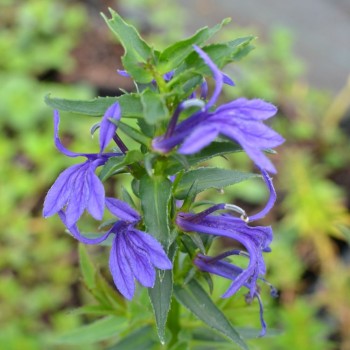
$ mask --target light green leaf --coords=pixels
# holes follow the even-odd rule
[[[165,99],[158,93],[149,89],[145,89],[141,95],[141,100],[143,111],[144,118],[147,123],[152,125],[157,123],[165,119],[169,116],[169,112],[166,106]]]
[[[102,116],[105,112],[114,102],[118,101],[121,107],[122,117],[127,118],[142,118],[143,112],[141,102],[139,96],[136,94],[126,94],[118,97],[99,97],[92,100],[85,101],[79,100],[72,100],[56,98],[53,98],[48,95],[45,96],[45,103],[49,106],[53,108],[58,110],[92,116]]]
[[[175,197],[179,199],[184,199],[188,193],[194,182],[196,186],[195,188],[197,194],[205,190],[210,188],[221,189],[227,186],[235,184],[255,177],[259,177],[260,175],[251,173],[239,172],[241,171],[223,169],[219,168],[204,167],[185,172],[179,182],[175,191]]]
[[[140,83],[149,83],[153,78],[150,72],[146,70],[147,65],[154,63],[154,56],[152,48],[142,39],[137,31],[134,27],[127,23],[113,10],[109,9],[109,10],[113,18],[109,19],[103,14],[102,15],[111,30],[117,37],[124,48],[125,52],[122,60],[124,67],[134,80]]]
[[[125,318],[118,317],[114,316],[108,316],[87,325],[74,329],[67,333],[60,336],[54,340],[55,343],[64,344],[78,344],[78,345],[95,343],[104,340],[114,337],[118,336],[125,328],[128,324]]]
[[[225,43],[213,44],[206,46],[202,48],[210,57],[213,62],[221,69],[229,63],[242,58],[244,55],[249,53],[253,48],[250,44],[255,37],[251,36],[240,38]],[[211,74],[211,71],[200,56],[196,52],[192,52],[187,58],[184,63],[179,69],[179,71],[190,69],[198,73],[205,74]]]
[[[90,259],[86,248],[84,244],[79,244],[79,257],[80,269],[81,269],[84,280],[85,283],[88,289],[92,289],[95,288],[95,278],[96,270],[91,260]]]
[[[225,18],[221,23],[216,25],[212,28],[204,27],[199,30],[191,37],[181,41],[175,43],[167,48],[160,54],[159,61],[159,68],[161,73],[165,73],[170,71],[174,69],[180,65],[183,61],[193,50],[193,45],[201,45],[211,37],[222,28],[222,26],[230,22],[231,18]]]
[[[229,322],[221,311],[217,307],[202,287],[196,280],[193,279],[185,286],[174,285],[174,294],[177,300],[185,307],[211,328],[215,329],[229,338],[243,349],[248,350],[247,346],[238,333]]]
[[[171,243],[171,237],[168,219],[169,218],[168,209],[169,203],[171,196],[171,191],[172,183],[166,178],[155,176],[153,177],[145,176],[140,179],[139,193],[144,220],[146,227],[146,231],[157,239],[163,246],[167,250]]]

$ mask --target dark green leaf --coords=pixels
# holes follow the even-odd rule
[[[116,344],[108,348],[107,350],[152,350],[158,344],[153,337],[153,330],[151,326],[147,325],[130,333],[126,336],[120,341]]]
[[[212,142],[211,144],[200,151],[196,154],[187,156],[183,156],[187,163],[187,167],[184,161],[180,161],[169,164],[166,170],[167,174],[171,175],[175,174],[180,171],[194,165],[205,161],[216,156],[219,156],[235,152],[238,152],[242,150],[240,146],[234,143],[230,142]]]
[[[149,124],[153,125],[165,119],[169,116],[169,112],[166,106],[165,99],[158,93],[149,89],[147,89],[142,92],[141,97],[141,101],[143,109],[143,113],[145,121]]]
[[[150,137],[148,138],[152,138],[155,136],[155,132],[156,128],[155,125],[151,125],[146,122],[143,118],[138,118],[137,121],[138,127],[139,125],[140,130],[142,130],[143,135]]]
[[[183,242],[187,247],[187,248],[190,252],[195,250],[198,249],[200,250],[202,254],[205,254],[206,252],[203,242],[200,235],[199,234],[195,232],[191,232],[191,234],[188,234],[186,233],[181,236],[181,238]]]
[[[224,337],[214,330],[202,327],[197,327],[199,328],[194,329],[192,335],[193,333],[193,339],[199,341],[208,342],[221,343],[227,343],[228,341],[226,337]]]
[[[222,28],[222,26],[230,22],[230,18],[225,18],[221,23],[216,25],[212,28],[204,27],[199,30],[191,37],[181,41],[175,43],[167,48],[160,54],[159,61],[159,68],[161,73],[165,73],[170,71],[174,69],[181,64],[186,57],[193,51],[193,45],[200,45],[207,41],[211,37]]]
[[[131,183],[131,187],[133,192],[136,197],[140,198],[140,181],[135,178],[133,178]]]
[[[45,103],[49,106],[60,111],[64,111],[86,115],[99,117],[103,115],[109,106],[111,106],[114,102],[118,100],[120,104],[122,113],[122,117],[127,118],[142,118],[143,112],[141,102],[139,96],[136,94],[128,94],[117,97],[99,97],[92,100],[85,101],[77,100],[72,100],[56,98],[51,98],[50,95],[45,96]]]
[[[221,189],[227,186],[232,185],[261,175],[250,173],[240,172],[240,171],[206,167],[207,168],[200,168],[186,172],[183,175],[176,189],[175,193],[175,197],[179,199],[184,199],[188,193],[193,184],[196,182],[196,192],[197,194],[205,190],[210,188]]]
[[[125,52],[122,61],[125,69],[135,80],[141,83],[149,83],[153,78],[150,72],[146,70],[147,64],[153,63],[154,57],[153,51],[141,37],[135,28],[127,23],[114,11],[110,9],[110,12],[113,18],[109,19],[103,14],[102,15],[109,27],[117,37],[124,48]]]
[[[201,320],[210,327],[217,330],[229,338],[243,349],[247,350],[247,347],[243,340],[238,333],[232,326],[223,314],[217,307],[202,287],[196,280],[193,279],[185,286],[174,285],[174,292],[175,296],[180,303],[189,310]]]
[[[130,150],[124,156],[112,157],[108,160],[101,170],[99,177],[102,181],[104,181],[114,174],[121,170],[126,166],[143,160],[143,155],[140,151],[134,150]]]
[[[128,136],[137,142],[146,146],[149,146],[151,142],[151,139],[147,137],[142,133],[134,128],[120,121],[117,124],[120,130],[122,131]]]
[[[153,177],[145,176],[140,181],[140,195],[144,221],[146,226],[146,231],[153,236],[168,250],[173,238],[170,233],[169,222],[169,203],[171,196],[171,183],[168,179],[160,177]],[[165,326],[169,310],[172,293],[172,270],[166,271],[157,271],[157,278],[154,288],[148,290],[156,319],[157,329],[160,341],[163,343],[165,342]]]
[[[124,318],[113,316],[108,316],[85,326],[80,327],[64,334],[55,339],[55,343],[66,344],[80,344],[78,345],[94,343],[114,337],[115,337],[124,330],[127,325],[126,319]]]
[[[154,287],[148,289],[149,295],[154,312],[156,320],[157,330],[160,341],[164,344],[165,342],[165,334],[167,317],[169,312],[173,289],[173,277],[172,270],[161,271],[157,270],[156,281]]]
[[[154,177],[144,176],[140,181],[139,195],[140,195],[142,210],[147,232],[156,238],[165,248],[167,250],[171,243],[171,237],[168,219],[168,210],[171,193],[172,183],[166,178],[155,176]]]

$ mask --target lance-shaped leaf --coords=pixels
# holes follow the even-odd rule
[[[79,344],[80,346],[83,344],[90,344],[98,342],[104,340],[112,338],[124,331],[127,326],[126,319],[122,317],[112,316],[108,316],[91,323],[72,330],[56,338],[53,342],[60,344]]]
[[[103,116],[105,112],[111,105],[117,101],[119,102],[121,109],[123,118],[142,118],[143,114],[143,111],[139,95],[135,94],[126,94],[118,97],[101,97],[86,101],[78,100],[73,100],[57,98],[53,98],[49,95],[45,96],[45,103],[49,106],[53,108],[58,110],[63,111],[98,117]]]
[[[140,180],[139,191],[144,220],[146,227],[146,231],[153,236],[160,242],[162,243],[163,247],[167,250],[171,243],[172,239],[169,226],[169,217],[168,208],[171,195],[171,189],[172,185],[169,179],[156,176],[153,177],[145,176]]]
[[[206,46],[202,48],[210,57],[211,59],[220,70],[227,64],[243,57],[243,55],[248,53],[254,48],[250,44],[255,37],[251,36],[240,38],[225,43],[213,44]],[[178,70],[189,69],[193,69],[194,71],[207,74],[211,72],[210,71],[206,63],[199,56],[196,52],[192,52],[186,59],[183,65]]]
[[[151,143],[151,139],[144,135],[145,134],[127,124],[120,121],[119,120],[118,125],[119,129],[132,139],[141,144],[149,147]]]
[[[165,342],[165,336],[166,324],[170,307],[173,291],[173,270],[166,270],[164,271],[157,271],[156,281],[154,287],[148,289],[149,295],[153,309],[156,321],[157,331],[160,340],[163,345]],[[172,262],[176,251],[176,246],[173,244],[170,249],[168,256]]]
[[[171,269],[166,271],[157,271],[157,275],[155,284],[153,288],[149,289],[149,295],[153,309],[156,321],[157,331],[160,340],[163,345],[165,342],[165,334],[167,317],[169,312],[171,300],[173,289],[173,274]]]
[[[189,191],[193,184],[196,183],[196,194],[210,188],[221,189],[227,186],[235,184],[255,177],[259,177],[260,175],[251,173],[247,173],[234,170],[230,170],[217,168],[206,167],[188,171],[184,173],[176,189],[175,193],[175,197],[179,199],[184,199]]]
[[[125,69],[132,77],[136,81],[142,83],[149,83],[153,78],[150,72],[146,70],[147,64],[154,64],[153,52],[152,48],[142,39],[137,31],[134,27],[127,23],[113,10],[109,9],[112,16],[109,20],[103,13],[102,15],[109,27],[117,37],[124,48],[125,52],[122,58],[123,65]]]
[[[206,292],[196,280],[192,279],[189,283],[184,286],[174,285],[174,295],[179,302],[201,320],[210,327],[217,330],[229,338],[243,349],[247,350],[248,348],[239,334],[229,322],[221,311],[217,307]]]
[[[226,18],[220,23],[216,25],[212,28],[204,27],[199,30],[191,37],[184,40],[178,42],[168,47],[160,54],[159,59],[159,68],[161,73],[165,73],[170,71],[174,69],[180,65],[183,61],[193,50],[193,45],[200,45],[204,43],[222,28],[222,26],[230,22],[230,18]]]

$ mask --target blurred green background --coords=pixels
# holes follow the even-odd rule
[[[103,343],[87,346],[54,344],[55,336],[85,323],[89,319],[72,310],[90,301],[81,282],[78,263],[77,242],[64,233],[63,227],[56,217],[45,220],[41,217],[42,203],[48,189],[60,171],[72,164],[72,160],[60,155],[53,146],[52,111],[42,102],[45,94],[76,99],[87,99],[99,95],[116,95],[119,87],[131,89],[129,81],[113,73],[120,65],[121,48],[115,42],[99,14],[110,6],[119,11],[141,30],[154,45],[163,46],[186,35],[185,28],[191,17],[185,8],[170,0],[160,2],[151,0],[87,1],[2,0],[0,15],[0,148],[2,157],[0,172],[1,199],[0,214],[0,274],[0,345],[0,349],[105,349]],[[265,224],[273,223],[275,238],[271,253],[267,255],[268,279],[280,290],[280,298],[272,301],[265,292],[264,300],[269,327],[280,331],[277,335],[250,341],[251,349],[350,350],[350,229],[349,201],[350,191],[350,116],[349,111],[350,81],[338,92],[328,92],[310,85],[305,77],[305,65],[295,54],[293,47],[293,33],[283,28],[277,28],[264,35],[264,39],[255,43],[256,48],[246,59],[226,69],[238,86],[225,90],[227,100],[240,96],[263,98],[279,106],[279,115],[272,125],[288,140],[273,159],[279,171],[275,181],[278,194],[278,202],[272,213],[264,220]],[[86,136],[95,120],[64,114],[61,130],[65,144],[76,151],[96,150],[96,140],[89,141]],[[264,188],[258,183],[246,183],[217,196],[254,211],[266,200]],[[228,317],[238,326],[256,325],[257,313],[243,307]],[[248,34],[260,35],[256,29],[231,25],[215,39],[231,39]],[[233,165],[250,170],[251,163],[243,154],[228,158]]]

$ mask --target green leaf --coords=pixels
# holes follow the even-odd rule
[[[84,280],[85,283],[88,289],[92,289],[95,288],[95,278],[96,270],[91,260],[90,259],[86,248],[84,244],[79,244],[79,257],[80,269],[81,269]]]
[[[92,116],[102,116],[105,112],[114,102],[118,101],[120,104],[122,115],[122,117],[127,118],[142,118],[143,114],[143,111],[139,95],[135,94],[127,94],[117,97],[99,97],[92,100],[85,101],[77,100],[72,100],[56,98],[53,98],[48,95],[45,96],[45,103],[49,106],[53,108],[58,110]]]
[[[151,328],[150,324],[128,334],[121,341],[106,349],[109,350],[149,350],[153,349],[158,344],[153,337],[152,332],[153,334],[152,326]]]
[[[154,56],[152,48],[142,39],[136,29],[132,26],[128,24],[113,10],[109,9],[109,10],[113,18],[109,19],[103,14],[102,15],[111,30],[117,37],[124,48],[125,52],[122,60],[125,70],[131,75],[135,81],[142,83],[149,83],[153,78],[150,72],[146,70],[147,64],[152,64],[154,60]]]
[[[100,303],[99,307],[101,307],[105,310],[123,310],[125,306],[125,302],[116,291],[116,290],[112,288],[95,268],[92,262],[89,257],[86,249],[84,245],[80,244],[79,247],[79,254],[80,268],[81,268],[85,284],[88,290],[95,298]]]
[[[114,316],[109,316],[98,320],[90,324],[80,327],[60,336],[54,340],[55,343],[64,344],[89,344],[108,339],[114,337],[118,336],[125,328],[128,324],[125,318],[118,317]]]
[[[225,18],[221,23],[216,25],[212,28],[204,27],[199,30],[191,37],[181,41],[175,43],[167,48],[160,54],[159,59],[159,68],[161,73],[165,73],[170,71],[174,69],[180,65],[183,61],[193,50],[193,45],[200,45],[206,41],[222,28],[222,26],[230,22],[232,20],[229,18]]]
[[[146,231],[157,239],[163,246],[167,250],[171,243],[172,238],[170,232],[169,224],[168,220],[169,216],[168,209],[171,196],[171,191],[172,183],[166,178],[155,176],[153,177],[143,176],[140,181],[139,192]]]
[[[149,146],[151,142],[151,139],[146,136],[142,133],[134,128],[120,121],[116,123],[121,131],[122,131],[128,136],[137,142],[146,146]]]
[[[193,170],[184,173],[175,191],[175,197],[179,199],[184,199],[188,193],[194,182],[196,185],[195,189],[197,194],[205,190],[210,188],[221,189],[227,186],[235,184],[255,177],[259,177],[260,175],[251,173],[239,172],[241,171],[223,169],[219,168],[204,167]]]
[[[250,52],[253,48],[250,44],[255,37],[251,36],[240,38],[225,43],[213,44],[207,46],[201,47],[210,57],[213,62],[221,69],[226,65],[231,62],[235,61],[242,58],[246,54]],[[197,52],[192,52],[186,59],[181,67],[179,67],[179,71],[191,70],[194,72],[207,75],[211,75],[211,71]]]
[[[161,342],[163,345],[165,342],[165,334],[167,317],[169,312],[173,290],[173,277],[172,270],[168,270],[162,271],[157,270],[156,281],[154,287],[148,289],[149,295],[153,309],[155,315],[158,335]]]
[[[130,150],[124,156],[112,157],[108,160],[101,170],[99,177],[101,181],[104,181],[117,172],[122,170],[125,166],[130,165],[134,163],[139,162],[143,160],[143,155],[140,151],[136,150]]]
[[[97,273],[95,278],[96,284],[96,288],[91,292],[96,296],[98,296],[97,300],[98,299],[102,305],[112,308],[119,313],[125,313],[126,304],[125,300],[110,283],[108,283],[104,277],[99,273]]]
[[[202,327],[197,327],[199,328],[194,329],[192,333],[193,335],[193,339],[199,341],[205,342],[222,343],[227,343],[228,341],[226,337],[224,337],[214,330]]]
[[[124,186],[122,186],[121,189],[122,200],[127,203],[133,208],[134,208],[135,210],[136,206],[130,194]]]
[[[169,114],[168,108],[167,110],[165,99],[158,93],[149,89],[145,89],[141,95],[141,101],[143,109],[143,114],[146,122],[152,125],[156,124],[160,121],[166,119]]]
[[[202,287],[196,280],[193,279],[185,286],[174,285],[174,293],[177,300],[185,307],[210,327],[217,330],[229,338],[243,349],[248,350],[247,346],[236,330],[232,326],[221,311],[217,307]]]
[[[187,163],[187,167],[185,165],[183,161],[178,161],[171,164],[170,163],[165,172],[170,175],[173,175],[180,171],[185,169],[196,164],[203,162],[216,156],[221,156],[223,155],[241,151],[243,149],[238,145],[231,142],[212,142],[211,144],[195,154],[187,156],[183,156]]]
[[[177,100],[181,101],[188,98],[190,94],[194,92],[196,88],[198,88],[203,81],[202,75],[196,72],[192,69],[190,69],[178,74],[171,80],[168,82],[167,87],[173,93],[177,94]]]

